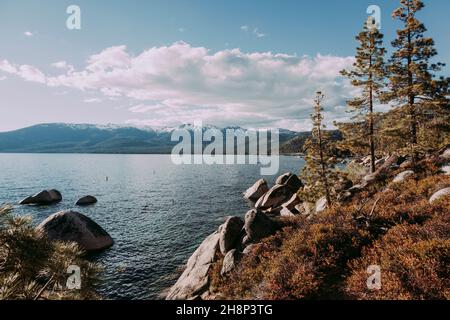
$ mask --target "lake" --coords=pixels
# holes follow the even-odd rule
[[[259,165],[174,165],[169,155],[105,155],[83,154],[0,154],[0,203],[13,203],[15,214],[31,215],[36,225],[53,213],[63,210],[74,209],[90,217],[104,228],[115,240],[114,246],[92,258],[103,265],[104,269],[98,290],[105,299],[156,299],[162,290],[176,282],[177,270],[189,257],[206,236],[214,232],[227,215],[244,216],[250,205],[242,198],[242,193],[261,177]],[[50,206],[22,206],[16,205],[20,200],[43,189],[56,188],[64,195],[60,203]],[[281,156],[278,175],[263,177],[273,184],[277,176],[287,171],[298,173],[304,162],[302,158]],[[96,196],[99,203],[89,207],[78,207],[74,205],[77,199],[88,194]]]

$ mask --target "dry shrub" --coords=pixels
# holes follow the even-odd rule
[[[437,190],[450,185],[450,176],[433,176],[418,181],[411,179],[399,184],[391,185],[386,191],[377,193],[365,200],[363,194],[350,203],[332,208],[310,220],[298,217],[275,235],[265,239],[243,258],[237,269],[225,278],[221,278],[217,273],[212,273],[217,289],[224,298],[233,299],[444,299],[450,298],[448,285],[449,245],[449,223],[450,202],[446,199],[430,206],[428,199]],[[374,264],[380,264],[382,271],[382,289],[378,292],[367,291],[366,281],[369,276],[366,272],[367,267]]]
[[[33,299],[94,299],[99,298],[94,289],[100,271],[100,267],[83,259],[83,251],[74,243],[65,243],[49,240],[33,228],[30,217],[14,217],[10,215],[11,207],[2,207],[0,211],[0,300]],[[66,273],[69,265],[76,265],[80,267],[82,281],[80,290],[69,290],[66,286],[66,281],[70,275]]]

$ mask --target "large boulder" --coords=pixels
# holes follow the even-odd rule
[[[94,204],[98,201],[97,200],[94,196],[88,195],[79,199],[76,203],[76,205],[83,206]]]
[[[266,180],[262,179],[259,179],[253,186],[246,190],[244,194],[244,198],[248,199],[255,202],[260,198],[268,191],[269,191],[268,185]]]
[[[223,255],[226,255],[228,251],[235,248],[239,241],[242,235],[242,230],[244,226],[244,221],[239,217],[229,217],[223,225],[219,229],[220,236],[219,240],[219,244],[220,250]]]
[[[428,201],[432,204],[443,198],[448,197],[450,197],[450,187],[444,189],[442,189],[433,194]]]
[[[209,271],[215,259],[216,254],[219,247],[219,242],[220,234],[216,230],[216,232],[207,237],[200,245],[188,260],[186,268],[174,286],[170,289],[166,299],[169,300],[188,300],[196,298],[207,291],[209,287]]]
[[[259,199],[255,205],[255,209],[264,209],[275,208],[280,206],[291,198],[294,192],[289,188],[285,185],[276,185],[270,189],[264,196]]]
[[[294,192],[298,192],[297,191],[304,186],[302,182],[297,175],[288,172],[278,177],[276,181],[276,185],[284,185],[286,186]]]
[[[113,245],[113,240],[105,230],[92,220],[79,212],[73,211],[61,211],[50,216],[41,223],[37,228],[39,230],[43,232],[49,239],[53,240],[75,242],[83,249],[86,251],[95,251],[107,248]]]
[[[285,185],[293,191],[293,192],[297,192],[299,189],[303,187],[303,184],[299,177],[297,175],[293,174],[286,180]]]
[[[292,173],[288,172],[280,176],[276,179],[276,184],[280,185],[284,185],[289,178],[290,177],[293,175]]]
[[[62,196],[60,192],[57,190],[53,189],[51,190],[44,190],[32,196],[30,196],[22,200],[19,204],[23,205],[27,204],[46,205],[52,204],[58,202],[62,201]]]
[[[408,170],[400,173],[394,178],[392,182],[395,183],[399,183],[403,182],[408,178],[414,175],[414,171],[410,170]]]
[[[248,240],[253,241],[257,241],[270,235],[274,233],[277,229],[276,223],[263,213],[259,212],[255,210],[251,210],[246,213],[245,218],[245,229]]]

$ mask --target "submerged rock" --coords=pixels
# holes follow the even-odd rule
[[[430,204],[432,204],[437,201],[441,199],[446,197],[450,197],[450,187],[446,188],[445,188],[438,191],[431,196],[429,200]]]
[[[235,248],[239,241],[242,235],[242,230],[244,226],[244,221],[239,217],[229,217],[223,225],[219,229],[220,236],[219,241],[220,250],[223,255],[226,255],[228,251]]]
[[[50,216],[41,223],[37,228],[39,230],[43,232],[49,239],[53,240],[75,242],[83,249],[86,251],[95,251],[107,248],[113,245],[113,240],[105,230],[92,220],[79,212],[73,211],[61,211]]]
[[[244,198],[248,199],[255,202],[260,198],[268,191],[269,191],[268,185],[266,180],[262,179],[260,179],[251,187],[244,193]]]
[[[60,192],[55,189],[51,189],[53,190],[44,190],[32,196],[30,196],[22,200],[19,204],[23,205],[27,204],[46,205],[52,204],[58,202],[62,201],[62,196]]]
[[[208,291],[209,285],[209,271],[215,259],[216,253],[219,248],[219,242],[220,234],[216,231],[204,240],[188,260],[186,268],[174,286],[170,289],[166,299],[169,300],[189,300],[194,299]]]
[[[79,199],[76,203],[76,205],[85,206],[85,205],[89,205],[93,204],[97,202],[97,200],[94,196],[88,195]]]

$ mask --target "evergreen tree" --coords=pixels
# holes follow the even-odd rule
[[[353,152],[360,151],[366,152],[368,148],[371,159],[371,173],[375,172],[375,162],[376,158],[375,141],[375,124],[374,105],[380,101],[381,90],[385,87],[385,71],[384,56],[386,51],[383,47],[383,36],[373,24],[368,21],[356,38],[360,44],[357,48],[355,56],[356,60],[351,71],[344,70],[340,73],[350,79],[353,86],[360,89],[361,94],[348,102],[349,111],[354,114],[353,119],[357,121],[357,125],[347,127],[344,123],[338,126],[345,136],[341,146]]]
[[[400,7],[393,12],[393,17],[403,23],[403,28],[397,31],[397,37],[392,43],[394,50],[389,64],[390,78],[390,91],[387,98],[395,103],[397,110],[389,121],[396,125],[388,130],[397,130],[399,134],[407,134],[409,142],[406,144],[415,164],[418,152],[425,146],[426,138],[419,141],[419,130],[421,126],[426,131],[426,126],[439,124],[448,119],[448,86],[448,79],[435,79],[434,73],[442,69],[443,63],[430,63],[430,59],[437,54],[433,39],[423,36],[427,29],[417,18],[417,13],[425,6],[421,0],[400,0]]]
[[[332,141],[329,132],[325,131],[325,126],[323,123],[323,112],[322,103],[324,96],[320,91],[316,93],[314,112],[310,115],[313,124],[312,137],[305,142],[304,147],[306,164],[302,170],[301,176],[306,183],[308,187],[303,190],[302,196],[305,200],[314,201],[325,195],[328,206],[331,206],[332,192],[331,186],[336,177],[334,169],[336,163],[336,159],[333,153]]]

